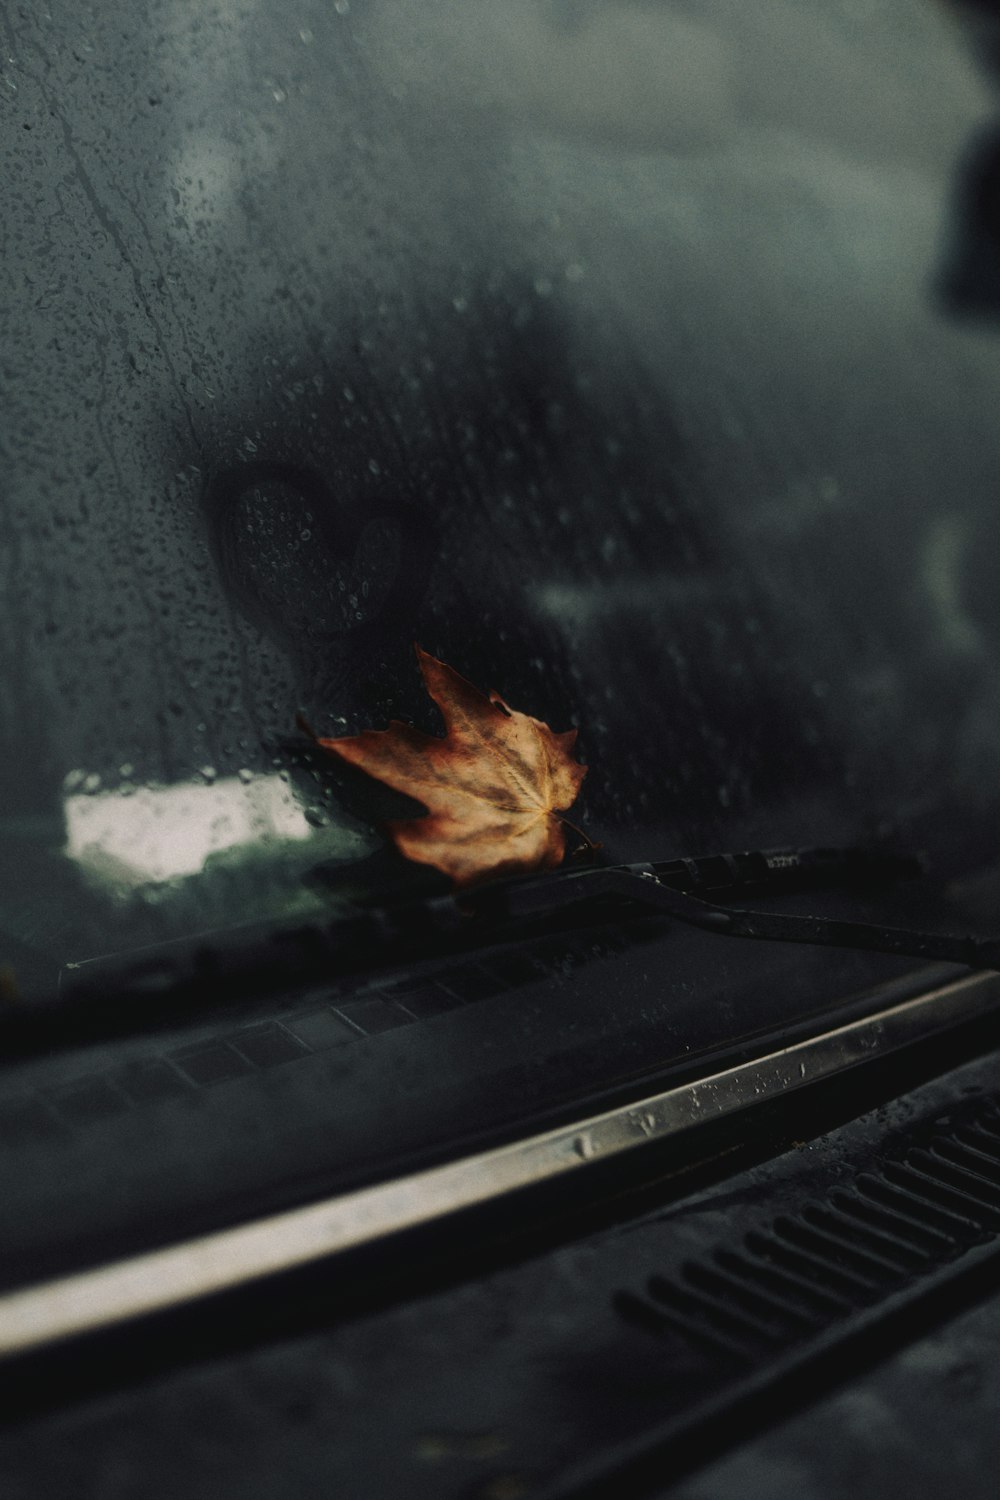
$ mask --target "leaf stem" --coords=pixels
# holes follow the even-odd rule
[[[560,816],[559,821],[562,826],[571,830],[582,842],[583,847],[586,852],[594,852],[600,848],[583,830],[566,817]]]

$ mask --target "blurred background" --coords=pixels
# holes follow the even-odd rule
[[[311,871],[350,869],[382,848],[376,807],[311,755],[294,723],[299,709],[326,735],[406,718],[436,728],[412,659],[413,640],[559,730],[576,723],[590,772],[578,812],[613,858],[662,858],[756,845],[885,839],[926,848],[941,873],[963,879],[996,863],[1000,824],[998,551],[1000,230],[993,7],[880,0],[461,0],[308,0],[63,4],[0,15],[0,115],[5,161],[0,376],[0,954],[28,990],[78,960],[242,919],[322,909]]]

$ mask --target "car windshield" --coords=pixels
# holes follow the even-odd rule
[[[68,967],[260,922],[318,919],[367,890],[424,878],[389,852],[383,823],[399,806],[316,751],[296,716],[331,738],[401,720],[440,733],[414,661],[414,642],[559,732],[575,726],[588,777],[572,816],[616,863],[782,845],[888,845],[925,851],[937,882],[922,921],[990,921],[1000,795],[996,478],[1000,461],[1000,346],[988,323],[1000,283],[975,196],[993,104],[989,80],[951,16],[932,4],[612,0],[409,4],[408,0],[52,5],[0,16],[5,181],[0,432],[0,957],[6,995],[50,994]],[[257,1055],[205,1024],[154,1055],[136,1048],[11,1074],[8,1104],[32,1142],[86,1120],[115,1135],[122,1184],[145,1169],[125,1106],[161,1111],[161,1190],[210,1202],[224,1168],[238,1193],[331,1170],[357,1178],[385,1156],[484,1131],[822,1011],[913,964],[656,932],[635,943],[614,929],[446,976],[396,975],[389,988],[299,996],[293,1020],[255,1017]],[[110,1136],[70,1147],[75,1213],[106,1180]],[[13,1164],[28,1256],[41,1233],[25,1205],[37,1186]],[[213,1131],[224,1142],[199,1188],[191,1154]]]

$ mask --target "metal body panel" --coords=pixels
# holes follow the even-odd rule
[[[8,1357],[245,1285],[359,1247],[610,1160],[652,1142],[672,1139],[689,1130],[832,1076],[993,1010],[1000,999],[1000,976],[975,975],[879,1010],[864,1018],[757,1059],[613,1110],[494,1150],[149,1253],[0,1297],[0,1355]]]

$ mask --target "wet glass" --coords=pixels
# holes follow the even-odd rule
[[[379,797],[315,754],[295,715],[333,736],[403,718],[436,729],[412,656],[414,641],[559,730],[577,724],[589,774],[575,815],[612,860],[663,859],[743,847],[881,841],[926,850],[957,910],[988,915],[1000,798],[996,491],[1000,346],[992,322],[989,221],[966,224],[994,106],[989,77],[954,17],[931,5],[574,0],[413,4],[403,0],[65,5],[0,16],[0,100],[4,180],[0,438],[0,953],[9,992],[49,992],[66,966],[252,922],[326,917],[345,890],[387,878]],[[371,1143],[476,1128],[485,1071],[509,1125],[527,1075],[535,1110],[639,1070],[652,1035],[677,1059],[818,1009],[901,968],[898,962],[766,953],[717,955],[710,939],[622,956],[611,937],[578,983],[559,954],[514,1001],[481,977],[474,1012],[424,988],[404,1032],[369,1007],[366,1027],[314,996],[257,1044],[261,1057],[334,1056],[344,1087],[339,1156],[355,1175],[379,1154]],[[18,1073],[10,1087],[21,1114],[43,1094],[46,1121],[117,1118],[131,1087],[165,1120],[194,1087],[231,1086],[263,1064],[216,1047],[210,1027],[163,1058],[100,1054],[105,1101],[50,1102],[98,1066],[62,1060],[58,1076]],[[304,1092],[289,1069],[266,1104],[234,1104],[219,1131],[258,1130],[262,1110],[333,1109],[317,1075]],[[170,1170],[190,1188],[191,1121]],[[143,1095],[125,1066],[147,1068]]]

